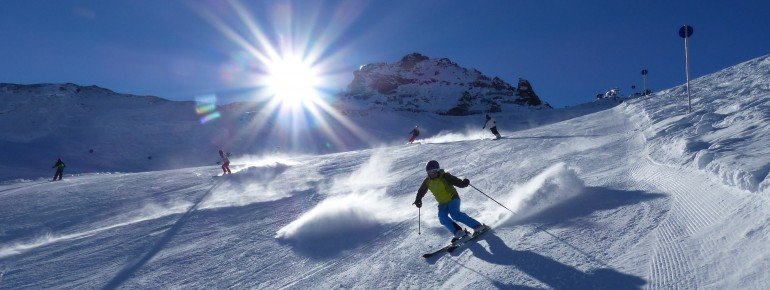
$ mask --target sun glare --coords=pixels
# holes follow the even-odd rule
[[[242,49],[223,70],[223,78],[237,85],[246,84],[250,89],[248,95],[259,105],[249,112],[248,123],[232,137],[260,142],[267,139],[277,140],[294,148],[301,149],[304,140],[315,138],[327,147],[346,148],[353,138],[366,141],[377,139],[360,128],[327,101],[335,99],[330,93],[336,80],[333,72],[340,70],[339,61],[348,50],[344,47],[332,47],[342,31],[355,20],[358,13],[364,9],[357,1],[346,2],[334,8],[327,21],[306,15],[298,16],[296,7],[291,3],[268,4],[261,11],[265,17],[257,18],[238,0],[210,2],[218,3],[215,10],[205,4],[194,5],[198,12],[227,38]],[[207,122],[220,117],[215,105],[203,102],[195,109],[206,118],[200,122]],[[312,11],[324,11],[323,6]],[[262,29],[271,26],[275,31]],[[318,137],[317,133],[322,133],[323,138]]]
[[[317,88],[320,83],[320,79],[318,75],[311,65],[294,56],[288,56],[275,60],[268,64],[268,74],[266,78],[265,83],[271,95],[278,99],[281,103],[293,105],[306,105],[316,99],[319,93]]]

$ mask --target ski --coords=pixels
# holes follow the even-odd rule
[[[454,243],[450,243],[450,244],[434,250],[428,253],[421,255],[426,259],[438,254],[442,253],[453,247],[456,247],[460,241],[458,241]]]
[[[447,248],[447,252],[451,253],[468,243],[476,239],[480,236],[487,232],[491,229],[489,226],[485,226],[484,228],[477,233],[476,232],[468,238],[466,239],[461,240],[455,243],[456,244]]]
[[[469,235],[465,238],[440,248],[434,250],[428,253],[421,255],[426,259],[441,253],[446,252],[451,253],[468,242],[474,240],[485,233],[491,229],[491,228],[487,226],[480,232]]]
[[[464,241],[465,240],[458,240],[454,242],[425,254],[423,254],[424,259],[425,258],[430,258],[430,257],[448,250],[458,246],[460,243]],[[467,234],[466,239],[470,239],[473,235],[468,235]]]

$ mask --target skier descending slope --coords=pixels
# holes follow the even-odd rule
[[[453,245],[462,240],[467,240],[469,233],[465,230],[456,226],[455,220],[464,224],[474,229],[474,238],[490,228],[460,211],[460,198],[454,186],[462,188],[467,187],[471,182],[467,179],[461,180],[440,168],[439,164],[436,160],[432,160],[427,163],[426,169],[428,176],[423,182],[417,193],[416,198],[413,204],[419,208],[422,206],[422,199],[429,189],[432,192],[438,203],[438,216],[440,223],[448,229],[454,236],[451,241]]]
[[[218,152],[220,156],[222,164],[221,169],[222,167],[223,173],[224,174],[231,174],[229,167],[230,162],[228,157],[230,156],[230,153],[224,154],[225,153],[221,150],[218,151]]]
[[[411,136],[408,142],[408,144],[412,144],[418,136],[420,134],[419,127],[416,125],[412,131],[410,132]]]
[[[66,166],[62,160],[60,159],[62,158],[58,158],[56,162],[52,168],[57,168],[57,170],[54,176],[52,181],[57,181],[57,179],[58,177],[58,180],[62,180],[64,166],[65,168]]]
[[[502,137],[499,133],[496,126],[496,122],[492,119],[490,115],[487,114],[486,116],[486,120],[483,127],[482,126],[482,131],[489,123],[490,127],[490,131],[496,136],[496,140],[497,139],[503,138]]]

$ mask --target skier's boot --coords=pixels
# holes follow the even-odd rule
[[[490,229],[490,227],[484,224],[482,224],[474,228],[474,232],[473,235],[476,236]]]
[[[469,233],[469,232],[463,229],[462,229],[455,231],[454,236],[451,240],[451,243],[454,243],[466,237]]]

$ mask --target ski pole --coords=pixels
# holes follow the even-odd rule
[[[418,235],[422,234],[421,233],[421,223],[420,218],[421,220],[421,212],[419,206],[418,209]]]
[[[507,210],[511,212],[515,215],[517,215],[519,214],[509,209],[499,202],[482,191],[477,188],[471,184],[469,184],[470,186],[484,195],[490,199],[494,201],[501,206]]]

